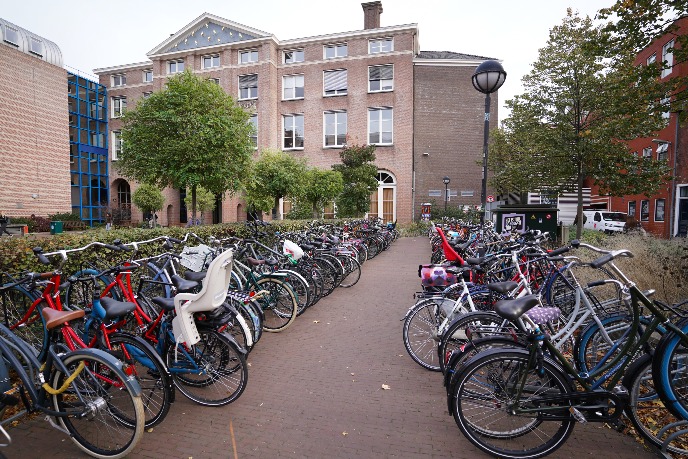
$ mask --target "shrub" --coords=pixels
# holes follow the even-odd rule
[[[62,213],[50,214],[47,219],[50,221],[80,221],[81,219],[78,213],[71,212],[69,213]]]

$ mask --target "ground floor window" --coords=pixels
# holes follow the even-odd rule
[[[649,200],[641,200],[640,220],[643,221],[649,221],[649,213],[650,215],[649,208]]]
[[[655,202],[655,207],[654,220],[657,222],[663,222],[665,219],[665,199],[656,199]]]

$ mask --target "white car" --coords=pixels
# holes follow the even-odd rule
[[[622,212],[618,212],[590,210],[583,211],[584,217],[584,228],[599,231],[603,231],[607,234],[624,232],[626,229],[627,214]]]

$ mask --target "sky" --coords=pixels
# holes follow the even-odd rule
[[[0,9],[0,17],[56,43],[61,49],[65,66],[70,71],[78,70],[82,74],[92,74],[93,69],[146,61],[148,52],[205,12],[269,33],[282,40],[358,30],[363,29],[362,0],[260,0],[244,1],[212,0],[120,0],[109,2],[94,0],[33,0],[27,3],[20,1],[5,2]],[[381,27],[418,23],[420,48],[424,51],[451,51],[499,59],[507,73],[506,83],[499,91],[499,119],[503,120],[508,114],[503,102],[522,93],[521,78],[529,72],[540,48],[545,47],[550,28],[561,23],[569,7],[593,18],[600,8],[612,6],[614,0],[494,0],[482,1],[450,0],[382,0]]]

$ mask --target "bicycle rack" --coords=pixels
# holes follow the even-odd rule
[[[668,436],[664,441],[660,452],[666,459],[671,459],[672,457],[667,450],[670,443],[676,438],[684,434],[688,434],[688,428],[686,429],[680,430]],[[688,421],[684,420],[676,422],[667,425],[660,429],[657,435],[657,438],[661,438],[667,431],[675,427],[684,426],[688,426]]]

